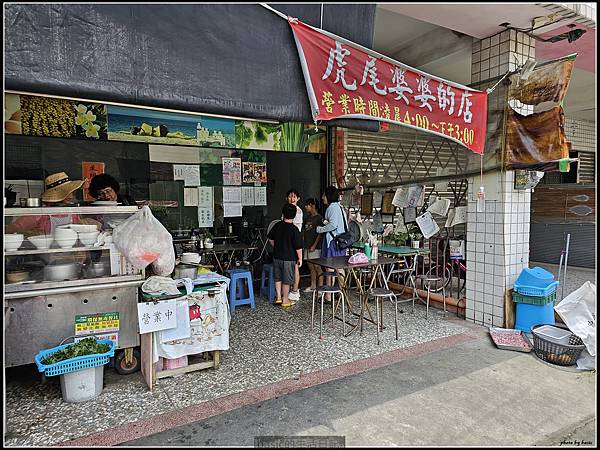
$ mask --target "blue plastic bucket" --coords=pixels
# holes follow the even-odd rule
[[[548,324],[555,325],[554,312],[554,303],[550,302],[545,305],[539,305],[523,303],[516,303],[516,314],[515,329],[518,329],[527,333],[531,333],[532,326],[539,324]]]

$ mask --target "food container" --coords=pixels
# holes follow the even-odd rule
[[[185,264],[190,264],[188,263],[196,264],[198,263],[200,259],[200,255],[197,253],[183,253],[181,257],[181,262]]]
[[[47,265],[44,269],[46,279],[52,281],[60,281],[79,278],[80,267],[80,263],[63,263],[59,264],[53,264]]]
[[[27,202],[26,203],[27,207],[39,207],[41,206],[41,202],[39,198],[27,198]]]
[[[17,283],[21,282],[26,281],[29,279],[29,272],[24,270],[19,270],[21,271],[11,271],[6,273],[6,278],[7,282],[12,283]]]
[[[174,279],[187,278],[196,279],[197,268],[196,266],[187,264],[180,264],[175,267],[173,274]]]
[[[21,245],[24,239],[24,234],[4,234],[4,247],[5,251],[16,251]]]
[[[549,341],[559,344],[567,345],[569,344],[569,340],[572,334],[569,330],[550,325],[543,325],[535,329],[535,333],[539,336]]]
[[[40,235],[36,236],[32,236],[26,239],[30,242],[38,249],[49,249],[54,240],[52,235]]]

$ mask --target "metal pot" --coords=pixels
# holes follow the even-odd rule
[[[40,199],[38,198],[27,198],[27,207],[40,207],[41,205]]]
[[[91,278],[100,277],[108,275],[108,268],[106,264],[102,262],[94,262],[86,267],[85,272],[87,278]]]
[[[173,279],[188,278],[195,279],[197,271],[197,266],[193,265],[185,264],[180,264],[175,267],[173,274]]]
[[[79,263],[64,263],[62,264],[51,264],[46,266],[44,270],[46,279],[52,281],[60,281],[79,278],[80,271],[81,267]]]

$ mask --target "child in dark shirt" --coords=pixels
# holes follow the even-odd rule
[[[294,285],[296,266],[301,268],[302,262],[302,252],[303,244],[300,232],[293,222],[295,216],[297,211],[294,205],[288,203],[282,208],[283,220],[275,225],[268,234],[268,238],[271,244],[274,248],[273,257],[273,268],[276,292],[276,298],[275,303],[285,307],[293,306],[295,302],[289,300],[289,296],[290,286]]]

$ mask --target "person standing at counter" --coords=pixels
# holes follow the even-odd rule
[[[120,194],[120,184],[115,178],[107,174],[98,174],[92,178],[89,188],[89,192],[91,196],[100,201],[115,201],[126,206],[135,206],[137,205],[133,198],[127,194]]]
[[[322,236],[317,233],[316,228],[322,224],[323,220],[322,216],[317,212],[317,200],[313,198],[308,198],[305,203],[305,209],[307,213],[307,217],[304,223],[303,234],[303,238],[305,246],[305,250],[304,255],[305,259],[310,259],[319,258],[321,254],[319,245],[320,245]],[[304,292],[313,292],[316,288],[317,278],[320,273],[320,266],[307,262],[310,271],[311,279],[311,285],[305,289]]]
[[[53,234],[55,230],[58,226],[74,223],[78,223],[99,224],[95,220],[87,218],[83,219],[77,214],[53,214],[51,215],[32,215],[19,217],[15,222],[8,224],[5,228],[5,233],[21,233],[27,236],[44,234],[49,235]],[[74,198],[74,192],[81,188],[84,184],[84,180],[71,180],[65,172],[59,172],[46,177],[45,182],[45,190],[42,195],[42,199],[43,207],[58,207],[73,206]]]
[[[336,247],[336,243],[333,237],[339,235],[345,232],[345,223],[347,223],[346,215],[339,201],[340,197],[338,188],[329,185],[325,190],[322,196],[323,204],[327,206],[325,213],[324,225],[316,228],[317,233],[325,235],[323,242],[321,253],[321,257],[323,258],[347,255],[347,250],[340,250]],[[326,276],[326,283],[332,286],[331,276]],[[326,294],[325,299],[329,300],[330,296]],[[325,272],[331,272],[331,270],[325,270]],[[343,271],[340,271],[342,275],[343,277]]]
[[[287,202],[295,207],[296,213],[293,219],[293,224],[297,227],[299,232],[302,232],[303,216],[303,211],[297,204],[300,199],[300,195],[296,189],[290,189],[286,194],[286,198]],[[292,290],[289,295],[290,299],[294,301],[300,300],[299,286],[300,278],[299,268],[297,265],[295,268],[295,276]]]
[[[297,269],[302,263],[302,251],[303,245],[300,233],[293,223],[296,212],[293,204],[288,203],[283,206],[283,220],[275,224],[267,236],[274,249],[273,254],[273,267],[276,295],[275,303],[284,307],[290,307],[296,303],[289,296],[290,287],[294,284],[295,273]]]

